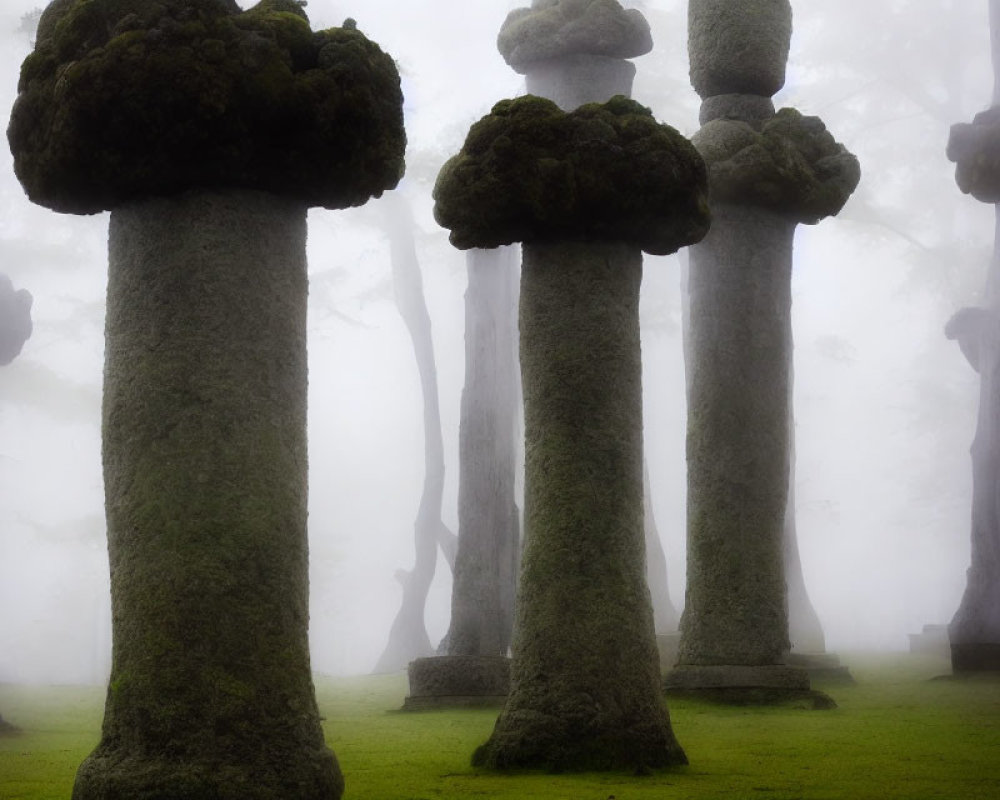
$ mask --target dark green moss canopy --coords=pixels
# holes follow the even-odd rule
[[[497,46],[505,60],[516,72],[525,73],[532,63],[578,54],[597,55],[625,59],[643,55],[653,49],[649,24],[640,11],[633,9],[625,10],[617,0],[534,0],[530,8],[517,9],[509,13],[498,35]]]
[[[976,115],[972,123],[961,123],[952,126],[947,147],[947,157],[956,164],[956,181],[962,192],[969,194],[981,201],[994,204],[1000,202],[1000,108],[992,108]]]
[[[833,138],[819,118],[804,116],[794,109],[782,109],[756,129],[746,122],[729,119],[716,119],[704,125],[692,139],[708,166],[712,201],[752,205],[789,215],[799,222],[811,224],[839,212],[861,179],[859,161]]]
[[[33,201],[58,211],[93,214],[145,196],[165,196],[196,188],[247,188],[293,196],[307,205],[340,208],[359,204],[395,186],[402,174],[405,142],[399,77],[392,59],[354,28],[336,28],[314,33],[300,4],[294,0],[265,0],[243,13],[233,0],[57,0],[47,8],[40,21],[35,51],[24,60],[8,133],[17,176]]]
[[[703,238],[709,226],[705,164],[689,141],[672,128],[656,122],[648,109],[620,95],[603,104],[588,104],[566,114],[549,100],[530,95],[497,103],[491,113],[472,126],[461,151],[443,166],[434,189],[435,217],[441,225],[451,230],[451,242],[460,249],[489,248],[517,241],[533,242],[583,238],[631,242],[648,253],[667,254]]]

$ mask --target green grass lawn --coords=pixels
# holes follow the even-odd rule
[[[316,680],[328,741],[338,755],[347,782],[347,800],[434,800],[438,798],[507,798],[511,800],[651,800],[655,798],[730,800],[1000,800],[1000,678],[931,680],[947,671],[946,662],[900,654],[845,658],[858,682],[856,686],[822,686],[840,706],[833,711],[810,711],[792,708],[727,708],[689,700],[670,702],[674,728],[691,761],[689,766],[642,777],[620,774],[549,775],[540,773],[496,774],[469,767],[471,751],[489,736],[496,710],[398,712],[407,689],[404,675]],[[0,739],[0,800],[56,800],[69,797],[76,766],[97,742],[104,692],[96,687],[0,687],[0,714],[23,729],[21,736]]]

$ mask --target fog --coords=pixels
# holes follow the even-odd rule
[[[968,454],[975,423],[979,380],[942,327],[954,311],[978,299],[993,241],[993,210],[959,193],[944,153],[950,123],[965,122],[989,104],[992,88],[986,2],[910,0],[887,3],[794,1],[795,29],[786,85],[774,102],[818,116],[862,162],[862,185],[839,217],[797,229],[793,286],[798,533],[806,582],[832,651],[907,648],[907,634],[950,619],[959,602],[968,564],[971,471]],[[0,682],[102,682],[110,662],[110,612],[100,456],[100,408],[108,216],[63,216],[29,204],[14,176],[6,146],[0,159],[0,271],[34,295],[34,332],[17,360],[0,370]],[[413,525],[423,484],[422,398],[412,344],[393,300],[388,242],[377,201],[359,210],[309,212],[309,262],[311,644],[315,671],[338,674],[369,672],[384,645],[402,593],[393,574],[413,564]],[[458,149],[470,124],[501,99],[523,93],[523,79],[508,68],[494,48],[506,12],[529,2],[425,2],[310,0],[307,8],[314,30],[340,24],[347,17],[396,59],[402,74],[408,139],[407,176],[399,188],[413,203],[426,300],[432,320],[446,458],[444,521],[457,531],[458,417],[463,375],[465,260],[431,216],[430,189],[439,166]],[[673,602],[680,608],[684,594],[685,419],[679,258],[647,258],[642,293],[645,427],[655,514],[667,556]],[[643,9],[653,28],[654,52],[637,60],[636,98],[688,137],[696,131],[699,100],[687,81],[686,3],[674,0],[623,3]],[[37,0],[5,0],[0,11],[0,103],[8,115],[30,36],[18,28]],[[449,569],[441,557],[426,613],[432,641],[446,632],[450,599]]]

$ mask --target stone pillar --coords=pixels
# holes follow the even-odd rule
[[[521,238],[524,242],[520,305],[520,347],[525,409],[525,543],[518,587],[510,695],[489,741],[476,752],[472,763],[497,769],[546,768],[557,770],[648,770],[686,761],[673,734],[660,689],[652,610],[645,578],[642,494],[642,417],[638,303],[643,251],[666,255],[704,235],[708,224],[704,164],[692,146],[672,128],[655,122],[650,111],[624,97],[563,112],[550,100],[531,95],[495,104],[490,116],[473,125],[462,151],[443,166],[434,191],[436,220],[451,231],[450,241],[460,248],[495,246]]]
[[[799,222],[813,223],[839,210],[860,179],[858,162],[828,135],[821,121],[786,108],[776,114],[770,97],[782,86],[792,27],[789,0],[764,0],[751,5],[723,0],[693,0],[689,5],[689,40],[692,84],[703,99],[700,117],[703,126],[693,140],[708,165],[713,223],[708,236],[690,249],[690,337],[688,431],[688,580],[678,665],[667,677],[667,689],[740,702],[809,698],[826,705],[830,700],[811,695],[808,672],[784,663],[789,646],[783,535],[789,480],[790,365],[791,361],[790,284],[794,230]]]
[[[615,1],[597,3],[590,0],[533,0],[531,7],[514,10],[507,17],[498,36],[498,48],[506,61],[516,72],[525,75],[527,92],[553,100],[561,108],[568,111],[586,103],[602,103],[619,94],[630,96],[636,68],[628,59],[647,53],[653,48],[649,24],[638,10],[625,10]]]
[[[112,666],[101,742],[79,769],[72,798],[162,798],[231,795],[254,799],[339,797],[344,784],[332,752],[325,745],[313,690],[308,647],[306,388],[306,207],[263,192],[231,191],[143,201],[118,208],[111,214],[103,424],[103,456],[114,628]]]
[[[586,103],[606,101],[618,94],[630,96],[635,67],[627,58],[642,55],[653,47],[649,27],[641,12],[624,10],[617,2],[596,3],[573,0],[534,0],[531,7],[513,10],[504,21],[496,45],[508,64],[517,72],[525,75],[527,92],[553,101],[566,112]],[[461,526],[453,592],[452,621],[447,643],[448,657],[421,659],[410,666],[410,694],[404,704],[404,709],[469,704],[476,676],[490,676],[482,685],[481,694],[472,693],[484,704],[496,702],[496,688],[504,684],[494,676],[508,674],[508,666],[494,662],[506,654],[507,639],[501,649],[479,640],[472,649],[469,639],[485,633],[485,626],[469,623],[474,608],[466,599],[485,590],[474,583],[495,584],[498,566],[492,564],[490,550],[506,550],[504,542],[471,541],[469,525]],[[483,271],[497,272],[503,268],[500,256],[474,250],[469,253],[469,285],[467,305],[485,278]],[[467,352],[466,373],[483,363],[480,353],[474,363]],[[463,415],[463,441],[474,421]],[[473,334],[467,312],[467,337]],[[460,485],[460,517],[463,512],[463,497]],[[463,458],[478,456],[463,449]],[[490,280],[503,281],[503,274],[496,274]],[[461,660],[451,663],[449,656],[461,656]],[[480,612],[486,610],[481,602],[477,605]]]
[[[961,191],[996,207],[995,245],[981,307],[959,310],[944,329],[947,336],[957,341],[970,364],[980,375],[980,397],[976,431],[971,449],[973,480],[971,535],[971,562],[967,574],[967,583],[960,605],[948,627],[953,673],[1000,672],[1000,0],[990,0],[991,39],[995,82],[992,107],[976,116],[971,124],[957,124],[952,127],[947,149],[947,157],[956,164],[956,180]]]

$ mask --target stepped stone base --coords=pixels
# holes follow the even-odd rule
[[[975,643],[951,643],[950,648],[952,670],[956,674],[984,673],[982,672],[1000,673],[1000,643],[982,642]]]
[[[665,690],[668,695],[678,697],[694,697],[732,705],[777,705],[792,704],[814,709],[836,708],[836,704],[828,695],[810,688],[809,673],[806,669],[784,665],[677,665],[665,678]]]
[[[402,711],[412,711],[442,708],[469,707],[498,707],[504,704],[509,691],[510,675],[510,659],[498,656],[437,656],[413,660],[408,666],[409,694],[405,699]]]
[[[841,663],[839,656],[829,653],[799,653],[793,652],[786,655],[785,660],[787,665],[804,669],[808,672],[810,681],[847,685],[851,685],[856,683],[848,668]]]
[[[923,626],[922,632],[918,634],[909,634],[909,651],[915,654],[939,656],[943,658],[950,658],[951,652],[947,625],[939,624],[929,624]]]

